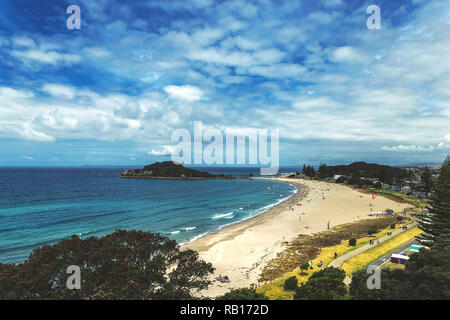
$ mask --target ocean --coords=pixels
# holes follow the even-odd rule
[[[151,179],[118,179],[121,172],[134,167],[38,167],[34,168],[14,167],[0,167],[0,263],[16,263],[24,261],[35,248],[48,244],[53,244],[74,234],[84,237],[105,235],[120,229],[156,232],[175,240],[181,244],[196,239],[209,233],[216,232],[230,225],[253,217],[266,211],[297,192],[297,188],[289,184],[270,181],[238,179],[234,180],[173,180]],[[252,168],[216,168],[200,168],[215,175],[220,173],[237,176],[252,173],[257,176],[260,169]],[[280,168],[280,172],[294,172],[295,168]]]

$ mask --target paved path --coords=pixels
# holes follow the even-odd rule
[[[374,244],[367,244],[357,249],[351,251],[341,256],[330,262],[329,267],[337,267],[337,268],[341,267],[344,262],[370,249],[375,247],[384,242],[391,239],[396,236],[402,233],[407,230],[400,229],[395,230],[397,231],[392,232],[392,235],[387,235],[380,238],[376,240],[374,240]],[[347,275],[344,281],[347,285],[350,284],[351,280]],[[418,224],[414,222],[407,225],[408,226],[408,230]]]

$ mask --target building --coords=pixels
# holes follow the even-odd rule
[[[409,259],[409,257],[405,255],[397,254],[392,254],[391,257],[390,262],[396,263],[399,264],[405,265],[406,263]]]
[[[411,193],[411,187],[409,186],[403,186],[402,188],[401,186],[400,192],[404,194],[408,194]]]

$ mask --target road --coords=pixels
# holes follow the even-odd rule
[[[399,254],[403,251],[410,247],[410,246],[415,244],[419,244],[419,242],[415,239],[411,241],[393,251],[383,257],[372,263],[370,264],[375,266],[380,267],[385,263],[390,260],[391,255],[394,254]]]

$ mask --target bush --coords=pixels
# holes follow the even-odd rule
[[[370,228],[367,233],[369,234],[367,235],[372,235],[378,233],[378,230],[375,228]]]
[[[391,224],[390,227],[390,229],[395,229],[396,225],[397,224]]]
[[[295,300],[323,300],[342,299],[346,295],[347,291],[346,286],[343,282],[346,272],[338,268],[328,267],[313,274],[306,283],[298,288],[293,298]]]
[[[357,242],[358,241],[354,238],[353,238],[349,240],[349,245],[352,246],[356,246]]]
[[[344,183],[346,180],[346,178],[342,176],[340,177],[335,181],[338,183]]]
[[[254,290],[247,288],[242,288],[238,289],[234,289],[227,293],[222,296],[217,297],[216,300],[268,300],[268,297],[261,293],[258,293]]]
[[[301,266],[300,264],[301,274],[304,274],[306,270],[307,271],[310,267],[310,266],[308,262],[303,263]]]
[[[298,279],[294,276],[292,276],[287,279],[284,284],[284,289],[287,290],[295,290],[297,289]]]
[[[381,189],[382,188],[382,184],[380,182],[376,182],[375,184],[374,182],[374,187],[378,189]]]
[[[197,252],[189,249],[181,251],[176,242],[160,235],[139,231],[129,231],[119,230],[101,238],[93,237],[81,239],[77,236],[61,241],[54,245],[35,249],[24,263],[17,265],[0,265],[0,299],[31,300],[115,300],[130,299],[134,300],[179,299],[193,299],[192,292],[208,288],[210,281],[206,278],[215,271],[211,264],[200,260]],[[81,290],[69,290],[66,285],[69,275],[65,272],[70,265],[81,266]]]

